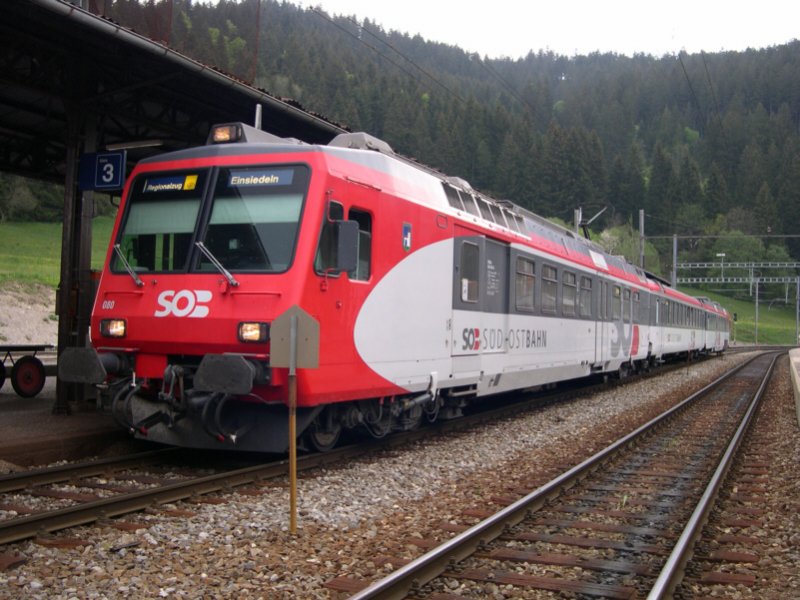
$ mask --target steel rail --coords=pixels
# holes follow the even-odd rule
[[[696,400],[721,384],[762,355],[757,355],[730,370],[692,394],[676,405],[557,477],[496,513],[473,526],[350,597],[350,600],[399,600],[443,573],[450,566],[472,555],[481,546],[497,538],[507,529],[522,521],[528,514],[537,510],[550,500],[576,484],[606,462],[622,448],[631,445],[658,425],[668,420],[685,409]]]
[[[22,540],[59,530],[87,524],[156,506],[232,488],[287,474],[288,460],[281,460],[265,464],[251,466],[197,478],[92,501],[52,511],[46,511],[0,522],[0,545]],[[298,469],[312,469],[365,451],[355,446],[349,446],[329,453],[305,456],[298,463]]]
[[[166,457],[180,450],[176,448],[166,448],[119,457],[115,457],[85,462],[68,464],[21,472],[7,474],[0,477],[0,493],[7,493],[25,489],[35,486],[69,481],[76,478],[82,478],[106,474],[112,471],[119,470],[151,462],[159,458]]]
[[[695,544],[702,534],[702,530],[717,499],[719,491],[758,409],[762,397],[774,369],[776,361],[781,354],[776,353],[757,391],[751,400],[747,410],[741,420],[702,496],[686,525],[672,552],[667,560],[647,598],[651,600],[659,600],[672,597],[675,588],[683,578],[685,566],[692,557]]]
[[[248,467],[163,486],[115,496],[61,509],[0,521],[0,545],[10,543],[56,531],[146,509],[151,506],[184,500],[193,496],[211,493],[287,474],[288,460],[284,460]],[[325,453],[307,455],[298,460],[298,470],[308,470],[367,454],[379,450],[392,448],[445,432],[462,430],[492,419],[504,418],[554,400],[564,395],[583,394],[599,386],[591,385],[587,387],[535,396],[526,401],[511,404],[449,421],[437,422],[426,427],[336,449]],[[0,492],[14,491],[37,485],[67,481],[76,476],[71,464],[33,472],[0,478]],[[109,464],[114,464],[117,459],[105,459],[83,466],[83,477],[109,472]],[[142,459],[139,455],[131,455],[131,464]],[[724,376],[708,386],[712,386],[722,380]],[[166,453],[181,449],[167,449]],[[27,485],[21,484],[28,477]],[[657,374],[666,372],[660,369]],[[565,481],[562,486],[569,486]]]
[[[381,438],[364,442],[372,450],[405,444],[435,434],[472,427],[485,421],[506,418],[547,403],[563,401],[576,395],[588,394],[607,387],[608,383],[598,383],[566,390],[562,389],[554,392],[541,393],[524,400],[486,409],[457,419],[432,423],[417,430],[395,433],[391,437]],[[174,447],[122,456],[68,464],[0,475],[0,493],[7,493],[35,486],[68,481],[72,479],[104,474],[178,453],[185,449]],[[661,369],[648,375],[656,376],[670,371]],[[327,452],[328,456],[335,457],[342,448]],[[637,380],[635,375],[625,382],[633,382]]]
[[[45,511],[17,518],[0,521],[0,545],[14,542],[51,532],[143,510],[154,505],[165,504],[224,490],[287,474],[288,458],[277,461],[241,468],[138,491],[122,494],[52,511]],[[324,453],[306,455],[298,459],[298,470],[309,470],[364,455],[377,450],[393,448],[443,431],[459,429],[480,422],[482,414],[442,423],[429,427],[359,444],[349,445]],[[22,474],[6,476],[6,491],[17,491],[38,484],[68,481],[76,475],[71,464]],[[84,476],[106,473],[110,464],[117,465],[117,459],[106,459],[79,466]],[[129,465],[144,459],[141,455],[130,455]],[[165,455],[182,449],[161,450]],[[494,409],[491,413],[496,417],[503,409]],[[505,407],[507,412],[518,407]]]

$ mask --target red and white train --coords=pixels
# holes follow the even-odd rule
[[[418,426],[423,419],[455,418],[469,401],[489,395],[598,374],[622,374],[674,356],[726,350],[731,319],[720,305],[680,293],[592,243],[509,202],[489,199],[458,178],[447,178],[395,155],[387,144],[365,134],[342,134],[326,146],[302,144],[237,123],[216,127],[207,145],[140,161],[127,183],[91,318],[92,347],[64,351],[58,365],[62,380],[98,385],[121,423],[143,437],[172,445],[277,452],[287,450],[287,369],[270,366],[270,323],[296,305],[314,317],[320,324],[319,367],[297,370],[298,433],[312,448],[330,449],[344,429],[361,428],[376,436]]]

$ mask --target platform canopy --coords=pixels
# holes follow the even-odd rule
[[[96,151],[127,145],[129,164],[146,155],[202,144],[213,123],[236,121],[253,123],[256,104],[263,105],[263,129],[283,137],[294,137],[310,143],[326,143],[344,129],[290,101],[277,98],[106,19],[88,12],[65,0],[3,0],[0,24],[0,171],[64,183],[70,114],[88,118]],[[87,137],[83,127],[78,134]]]
[[[98,0],[1,0],[0,13],[0,171],[63,184],[65,191],[60,278],[56,305],[59,318],[58,350],[85,346],[94,294],[90,269],[93,204],[93,193],[78,191],[78,165],[82,155],[125,148],[127,169],[148,155],[204,144],[212,124],[238,121],[253,124],[260,104],[262,129],[281,137],[292,137],[310,143],[325,144],[346,129],[300,107],[297,103],[276,97],[177,52],[164,45],[78,6],[98,7]],[[55,412],[68,413],[70,402],[85,397],[82,388],[59,381]]]

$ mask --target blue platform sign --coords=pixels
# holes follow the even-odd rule
[[[126,151],[118,151],[116,152],[94,153],[83,154],[80,159],[79,170],[79,188],[83,191],[91,190],[104,191],[118,190],[124,187],[126,163]]]

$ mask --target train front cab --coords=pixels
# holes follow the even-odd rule
[[[131,177],[115,228],[92,318],[91,335],[94,348],[69,348],[59,360],[59,374],[64,380],[100,385],[122,426],[156,441],[186,446],[235,446],[243,449],[281,451],[286,447],[285,419],[262,417],[258,413],[282,412],[285,396],[285,374],[269,367],[269,323],[291,306],[305,302],[309,288],[318,294],[362,277],[368,244],[358,256],[358,238],[369,234],[368,219],[344,220],[326,194],[325,168],[310,150],[305,157],[292,150],[279,155],[271,148],[258,155],[243,147],[229,150],[196,149],[143,161]],[[264,428],[259,435],[241,435],[255,426]],[[348,298],[336,291],[339,304],[348,305]],[[235,422],[226,422],[226,416],[236,413]],[[240,396],[245,402],[231,402],[231,396]],[[317,302],[314,309],[331,311]]]

